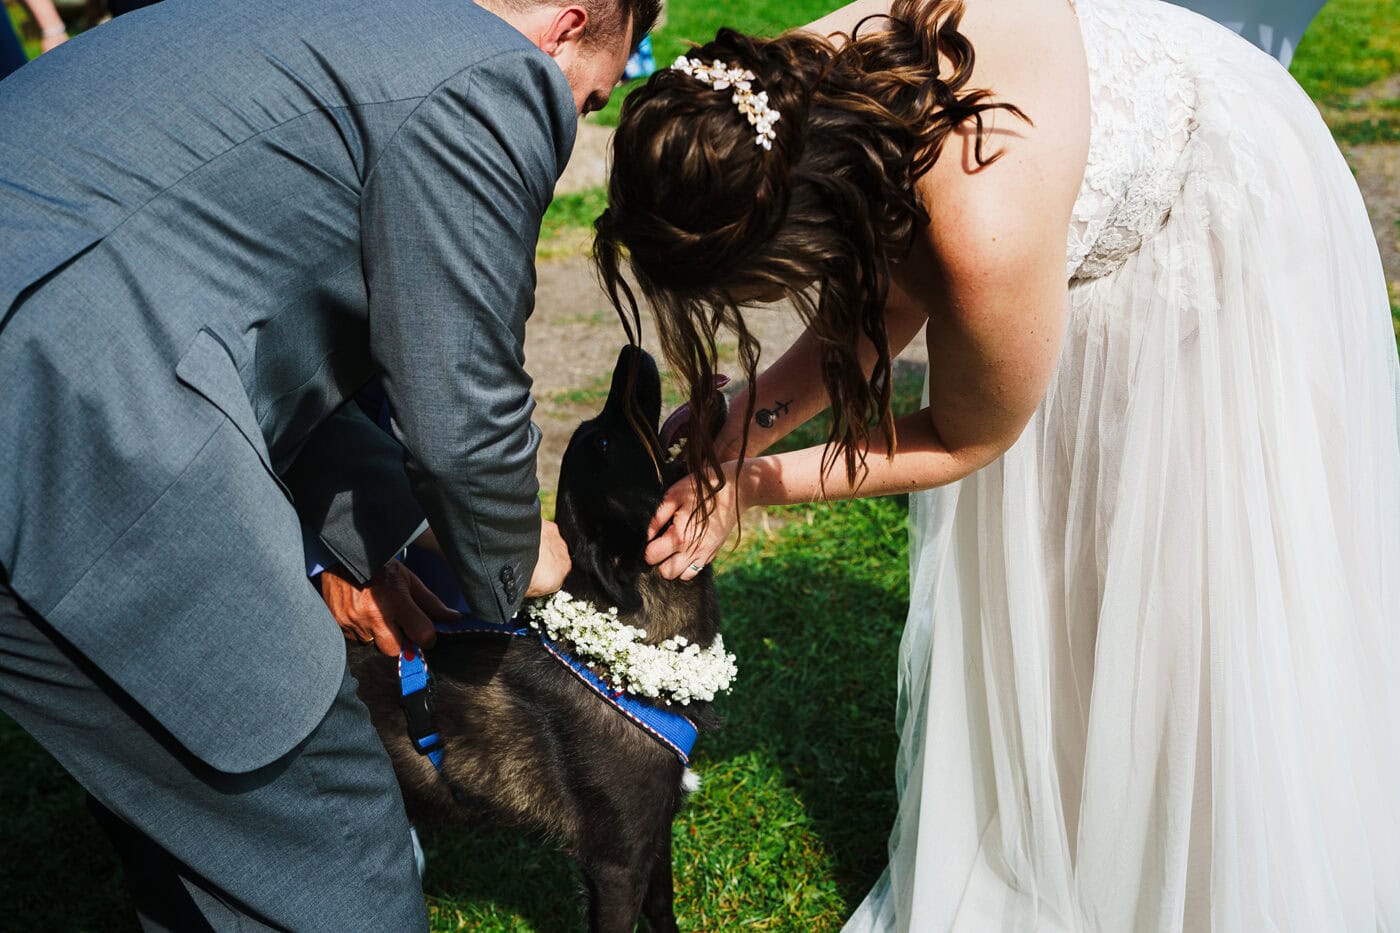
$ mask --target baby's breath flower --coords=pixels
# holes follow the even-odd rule
[[[728,691],[737,671],[734,655],[724,650],[722,638],[718,633],[710,646],[701,648],[678,634],[656,645],[645,644],[646,632],[619,620],[616,606],[604,611],[561,590],[546,599],[527,601],[525,614],[531,626],[554,640],[570,640],[577,656],[601,668],[600,676],[613,688],[637,695],[687,705],[693,700],[711,701],[718,691]]]

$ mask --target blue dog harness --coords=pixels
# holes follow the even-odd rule
[[[581,681],[633,723],[675,753],[682,764],[688,766],[692,749],[698,736],[698,729],[687,717],[661,708],[625,692],[614,690],[581,662],[571,656],[543,634],[527,626],[494,623],[470,616],[458,622],[435,625],[439,635],[482,634],[537,638],[546,651],[572,671]],[[427,758],[441,774],[444,748],[441,736],[434,723],[432,704],[432,678],[423,652],[416,644],[401,650],[398,666],[402,704],[407,719],[409,735],[416,750]]]

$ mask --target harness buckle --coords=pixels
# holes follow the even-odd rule
[[[420,754],[427,755],[442,748],[443,744],[440,736],[433,722],[433,706],[430,686],[401,697],[400,704],[405,714],[408,733],[414,748]]]

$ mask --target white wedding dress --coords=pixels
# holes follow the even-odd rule
[[[1068,238],[1069,313],[1062,359],[1047,395],[1019,441],[1001,459],[961,482],[912,499],[911,608],[899,658],[899,809],[887,873],[850,921],[847,930],[1070,931],[1400,931],[1400,378],[1379,251],[1355,181],[1311,102],[1276,61],[1205,17],[1153,0],[1078,0],[1090,72],[1093,122],[1089,162]]]

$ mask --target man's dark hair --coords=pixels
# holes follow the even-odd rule
[[[582,0],[582,5],[589,11],[590,19],[596,16],[602,17],[602,24],[607,34],[613,34],[622,29],[630,16],[632,27],[629,46],[634,49],[653,28],[659,15],[662,0]]]

